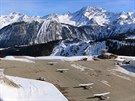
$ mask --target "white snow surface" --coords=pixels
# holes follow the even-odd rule
[[[127,74],[127,75],[135,77],[135,57],[129,56],[118,56],[116,59],[116,61],[121,62],[121,63],[126,60],[126,61],[130,61],[130,64],[126,64],[116,65],[115,69],[112,70],[118,71],[122,73]]]
[[[131,56],[119,56],[114,60],[118,61],[122,61],[121,62],[125,60],[135,60],[135,57]]]
[[[19,85],[19,88],[16,88],[9,85],[1,81],[0,84],[0,99],[3,101],[68,101],[56,87],[52,84],[47,82],[34,80],[30,79],[20,78],[21,77],[5,76],[10,80],[11,80],[18,85]]]
[[[102,49],[104,49],[108,50],[108,49],[105,42],[96,42],[95,44],[91,45],[90,45],[88,41],[85,41],[84,40],[77,42],[73,42],[72,44],[72,42],[67,44],[65,41],[62,41],[59,45],[55,46],[55,48],[53,50],[51,55],[54,56],[67,56],[65,55],[70,56],[78,56],[83,54],[92,56],[97,55],[101,55]]]
[[[106,93],[94,94],[94,96],[104,96],[110,94],[110,92],[106,92]]]
[[[46,56],[34,57],[26,56],[22,56],[28,59],[37,60],[55,60],[68,61],[80,61],[84,59],[85,58],[87,58],[88,62],[89,61],[93,60],[93,57],[91,56],[73,56],[69,57],[59,56]]]
[[[21,56],[18,58],[17,58],[13,56],[7,56],[4,58],[0,58],[3,60],[8,60],[12,61],[10,60],[16,61],[25,62],[32,63],[36,63],[32,60],[56,60],[67,61],[71,62],[70,61],[72,62],[73,61],[82,61],[83,59],[87,59],[87,61],[92,61],[93,60],[93,56],[73,56],[69,57],[59,56],[41,56],[37,57],[25,56]]]
[[[30,63],[36,63],[33,61],[28,59],[22,58],[16,58],[13,56],[7,56],[3,58],[0,59],[4,60],[15,61],[25,62]]]
[[[130,63],[131,66],[135,67],[135,59],[133,60],[131,60]]]
[[[131,36],[130,36],[125,39],[135,39],[135,35]]]

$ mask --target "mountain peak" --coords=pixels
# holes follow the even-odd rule
[[[85,7],[83,7],[80,11],[84,12],[82,13],[89,12],[98,12],[96,11],[100,12],[104,12],[107,11],[101,8],[94,7],[88,6]]]
[[[84,7],[78,11],[73,14],[76,16],[82,16],[83,19],[83,16],[88,18],[92,18],[90,16],[100,15],[104,13],[105,12],[107,11],[101,8],[99,8],[87,6],[88,7]]]

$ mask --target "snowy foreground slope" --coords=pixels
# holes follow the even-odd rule
[[[13,82],[19,86],[17,87],[13,86],[13,85],[6,82],[0,81],[0,101],[2,100],[3,101],[68,101],[60,92],[53,84],[46,82],[34,80],[21,78],[19,77],[6,76],[7,79],[12,81]]]

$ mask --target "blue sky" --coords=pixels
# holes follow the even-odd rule
[[[82,7],[89,6],[96,7],[100,7],[112,12],[117,12],[124,11],[128,12],[129,11],[135,12],[135,0],[0,0],[0,15],[5,15],[10,13],[11,12],[18,12],[30,15],[36,15],[43,16],[52,13],[57,13],[62,14],[68,11],[70,12],[74,12],[82,8]]]

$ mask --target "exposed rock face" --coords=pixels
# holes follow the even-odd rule
[[[17,45],[17,46],[20,45],[28,45],[33,42],[33,38],[34,40],[36,36],[41,25],[40,23],[36,22],[29,23],[25,22],[17,22],[19,23],[15,23],[11,25],[9,25],[5,27],[0,30],[0,47],[4,48],[7,47],[13,47]]]

